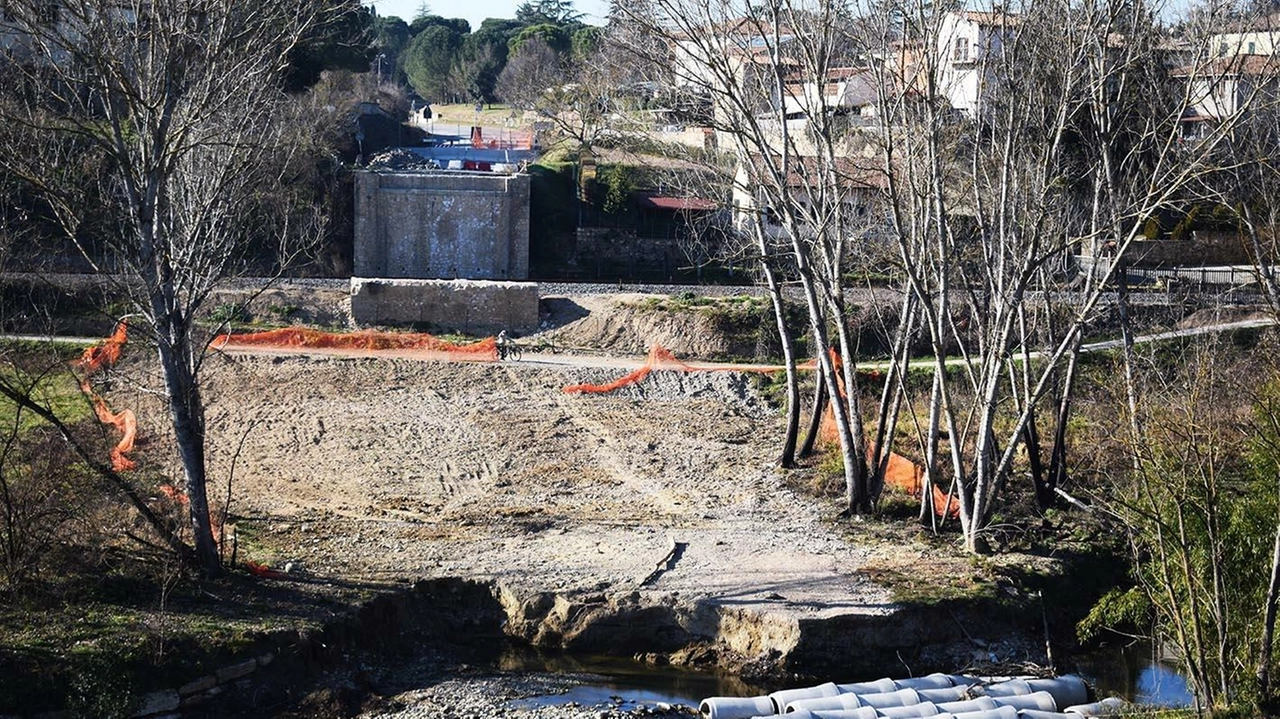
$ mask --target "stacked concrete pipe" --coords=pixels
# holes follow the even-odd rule
[[[1089,689],[1080,677],[1068,676],[1051,679],[1012,677],[987,678],[958,675],[933,674],[928,676],[897,680],[886,679],[848,684],[830,683],[775,692],[766,696],[746,698],[714,697],[703,700],[699,713],[708,719],[759,719],[784,715],[789,719],[905,719],[919,717],[942,719],[1085,719],[1114,716],[1124,704],[1120,699],[1089,703]]]

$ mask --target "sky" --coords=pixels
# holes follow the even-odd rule
[[[483,20],[490,17],[513,18],[516,10],[523,0],[424,0],[391,0],[365,0],[365,4],[373,7],[379,16],[398,16],[408,22],[417,15],[421,6],[425,4],[430,13],[448,18],[460,17],[468,20],[473,31],[478,29]],[[575,0],[575,8],[586,15],[585,21],[592,24],[603,24],[608,5],[607,0]]]

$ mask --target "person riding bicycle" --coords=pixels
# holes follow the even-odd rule
[[[511,339],[509,338],[505,329],[500,331],[496,339],[496,347],[499,359],[505,359],[507,356],[513,343]]]

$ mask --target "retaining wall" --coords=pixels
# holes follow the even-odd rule
[[[351,281],[351,311],[356,322],[363,325],[397,325],[420,324],[442,329],[478,333],[495,333],[504,329],[520,333],[537,329],[539,300],[537,283],[528,282],[510,282],[475,280],[430,280],[353,277]]]

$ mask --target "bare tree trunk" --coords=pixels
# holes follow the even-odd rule
[[[917,304],[915,295],[909,292],[904,295],[899,322],[892,340],[891,360],[885,376],[877,418],[877,425],[872,445],[871,457],[874,462],[872,481],[877,486],[883,486],[888,463],[892,452],[893,439],[897,423],[898,412],[905,395],[905,384],[910,347],[910,337],[913,329]]]
[[[815,370],[816,375],[814,395],[809,424],[799,454],[803,458],[808,458],[813,454],[827,403],[827,385],[821,374],[821,364]]]
[[[1270,666],[1273,654],[1274,632],[1276,621],[1277,605],[1280,600],[1280,519],[1278,519],[1274,543],[1270,577],[1264,603],[1264,612],[1263,629],[1256,673],[1260,696],[1266,699],[1271,697],[1271,677]]]
[[[189,514],[197,559],[202,574],[208,579],[222,575],[222,567],[211,525],[207,492],[205,452],[205,430],[203,406],[198,383],[191,366],[194,359],[188,346],[189,330],[180,329],[175,326],[180,320],[167,315],[168,327],[161,327],[163,336],[158,346],[160,362],[163,369],[172,425],[184,472],[185,488],[189,504]]]
[[[1122,352],[1125,386],[1132,446],[1136,449],[1140,447],[1143,440],[1139,411],[1138,396],[1135,373],[1135,356],[1133,346],[1134,342],[1128,304],[1128,280],[1125,268],[1122,263],[1116,275],[1117,287],[1117,307],[1122,339]],[[1140,455],[1135,451],[1133,458],[1134,468],[1139,469]]]
[[[1057,504],[1056,489],[1065,483],[1067,476],[1066,436],[1074,388],[1074,382],[1078,365],[1080,343],[1078,339],[1069,355],[1060,393],[1055,419],[1053,443],[1051,449],[1049,466],[1044,478],[1044,483],[1035,486],[1038,505],[1044,510]]]
[[[801,411],[801,405],[794,343],[786,321],[783,292],[774,272],[767,259],[767,250],[762,229],[757,222],[756,232],[758,243],[758,248],[761,252],[761,267],[774,311],[774,317],[782,349],[786,376],[787,410],[786,428],[783,445],[779,460],[779,466],[790,469],[796,467],[796,453]]]

